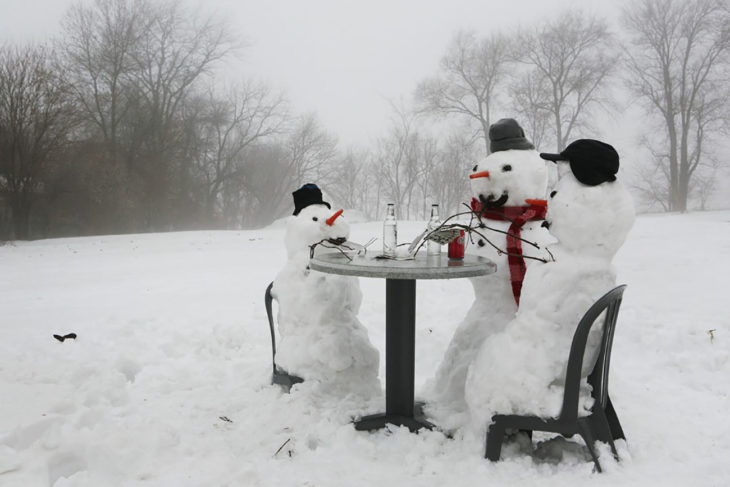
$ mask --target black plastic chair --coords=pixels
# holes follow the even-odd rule
[[[533,430],[557,433],[567,437],[579,434],[585,442],[598,472],[602,471],[594,446],[596,440],[608,443],[615,458],[619,460],[613,440],[626,439],[608,394],[608,378],[611,352],[615,327],[625,285],[621,285],[610,291],[598,300],[586,313],[580,321],[574,334],[569,356],[562,409],[558,418],[545,418],[534,416],[504,415],[494,415],[487,432],[485,457],[492,461],[499,461],[506,429],[525,431],[531,436]],[[599,316],[606,309],[601,345],[596,363],[588,379],[592,387],[594,402],[590,415],[578,418],[578,404],[582,365],[589,332]]]
[[[268,318],[271,336],[272,354],[272,384],[278,384],[288,392],[294,384],[303,382],[302,378],[288,373],[284,370],[278,367],[275,361],[276,349],[276,339],[272,305],[273,297],[271,293],[273,286],[273,282],[267,286],[265,293],[265,305]]]

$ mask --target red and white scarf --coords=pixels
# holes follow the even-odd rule
[[[482,217],[492,220],[511,221],[506,238],[506,248],[512,289],[515,302],[519,306],[521,290],[526,269],[520,237],[522,227],[526,222],[544,219],[547,211],[547,200],[526,200],[529,206],[514,206],[494,208],[483,208],[480,202],[474,198],[471,202],[471,209]]]

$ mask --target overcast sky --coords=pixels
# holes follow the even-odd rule
[[[459,29],[473,29],[481,33],[533,24],[559,14],[569,8],[579,8],[615,20],[621,2],[612,0],[384,0],[207,0],[201,4],[203,10],[219,12],[227,17],[236,31],[246,39],[248,46],[243,52],[242,63],[245,75],[263,79],[286,92],[298,111],[316,111],[327,129],[337,134],[344,144],[355,143],[367,144],[387,126],[389,113],[388,100],[409,99],[418,81],[434,72],[449,40]],[[78,0],[0,0],[0,41],[42,40],[59,33],[59,22],[66,8]],[[498,117],[510,114],[494,114]]]

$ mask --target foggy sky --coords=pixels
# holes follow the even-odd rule
[[[327,130],[338,135],[344,146],[351,143],[368,144],[387,126],[390,112],[388,100],[410,99],[418,81],[436,72],[439,61],[452,35],[460,29],[473,29],[482,34],[498,29],[515,29],[521,25],[531,25],[570,8],[578,8],[614,19],[622,2],[601,0],[449,0],[258,0],[207,0],[201,3],[191,1],[203,11],[219,13],[229,20],[235,32],[243,37],[247,44],[239,59],[228,63],[224,76],[232,81],[241,76],[259,78],[286,92],[298,112],[315,111]],[[0,42],[41,41],[59,34],[61,17],[68,6],[77,0],[0,0]],[[511,115],[496,113],[493,118]]]

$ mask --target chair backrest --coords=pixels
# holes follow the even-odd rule
[[[608,395],[608,378],[611,352],[614,334],[618,313],[626,285],[621,285],[608,292],[592,305],[580,321],[574,334],[568,361],[562,410],[560,416],[560,420],[575,420],[577,416],[582,366],[587,342],[590,331],[597,319],[605,310],[605,314],[601,342],[596,363],[588,379],[593,389],[592,394],[595,400],[601,407],[605,408]]]
[[[274,374],[276,374],[275,353],[276,355],[276,342],[274,322],[272,306],[272,302],[273,298],[271,293],[273,286],[273,282],[271,282],[266,289],[265,294],[265,306],[269,323],[270,331],[271,335],[272,355],[272,369]]]

